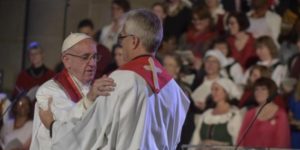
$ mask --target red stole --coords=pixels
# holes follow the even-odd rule
[[[151,88],[153,92],[158,93],[159,93],[162,88],[172,79],[171,75],[169,75],[159,62],[159,61],[154,58],[153,58],[156,70],[160,70],[161,71],[157,73],[159,89],[157,89],[155,88],[155,84],[153,79],[153,75],[151,70],[145,69],[145,65],[146,67],[150,66],[148,59],[152,56],[146,55],[144,55],[136,58],[119,68],[121,70],[129,70],[134,72],[140,75],[147,83]]]
[[[82,98],[81,92],[79,90],[71,77],[66,69],[64,69],[54,77],[54,81],[61,87],[72,101],[76,103]]]

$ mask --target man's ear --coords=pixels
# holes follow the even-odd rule
[[[133,47],[135,50],[140,44],[140,39],[137,37],[133,36],[133,41],[132,39]]]
[[[71,64],[70,60],[71,61],[69,57],[67,55],[63,55],[62,54],[61,59],[66,69],[69,69],[70,67],[70,62]]]

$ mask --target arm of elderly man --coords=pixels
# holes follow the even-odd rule
[[[85,96],[76,103],[70,100],[70,99],[62,88],[52,80],[50,80],[43,85],[37,92],[37,106],[35,107],[35,111],[32,142],[31,148],[32,150],[39,149],[48,150],[46,149],[51,149],[51,139],[48,128],[41,123],[41,119],[38,113],[40,109],[47,109],[49,99],[52,99],[52,103],[51,108],[54,116],[53,116],[55,120],[59,120],[64,122],[69,121],[76,119],[80,119],[84,113],[93,103],[97,96],[107,96],[113,90],[115,85],[114,81],[110,78],[105,76],[101,78],[96,80],[95,80],[92,86]]]

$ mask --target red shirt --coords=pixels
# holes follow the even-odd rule
[[[254,123],[252,127],[247,134],[241,144],[241,146],[248,147],[259,147],[280,148],[289,148],[290,146],[290,133],[289,124],[286,112],[283,109],[279,108],[279,109],[271,119],[267,120],[261,120],[257,119]],[[245,131],[254,117],[256,113],[257,108],[253,108],[246,113],[241,129],[239,135],[238,141],[242,140],[240,139],[242,135]]]
[[[257,59],[255,47],[255,40],[253,36],[249,33],[247,33],[249,36],[248,40],[245,45],[243,49],[239,51],[236,47],[235,44],[236,38],[237,37],[233,36],[228,37],[227,42],[228,40],[229,47],[231,51],[231,55],[236,61],[240,63],[244,70],[246,70],[251,64],[255,64],[255,60]]]
[[[186,38],[187,48],[193,51],[194,55],[201,58],[202,57],[204,56],[206,52],[209,48],[211,45],[213,41],[217,35],[215,32],[208,32],[210,31],[203,33],[195,33],[197,32],[194,28],[190,28],[186,34]]]
[[[36,86],[40,86],[41,85],[48,80],[52,78],[55,74],[53,71],[45,67],[45,70],[43,74],[39,76],[33,76],[28,73],[28,69],[26,70],[21,71],[17,78],[15,87],[13,93],[13,98],[22,92],[27,92],[32,88]]]

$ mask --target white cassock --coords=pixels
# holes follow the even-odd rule
[[[47,109],[48,100],[51,96],[53,100],[51,107],[55,119],[61,121],[69,121],[75,119],[81,118],[85,111],[87,107],[92,104],[87,100],[86,95],[89,90],[90,86],[86,85],[86,86],[82,85],[76,78],[68,74],[66,70],[65,70],[57,76],[50,80],[46,82],[39,88],[36,96],[37,100],[37,104],[35,106],[35,112],[34,116],[33,127],[32,140],[30,150],[51,150],[52,142],[50,137],[49,130],[44,127],[40,120],[39,113],[39,106],[43,109]],[[70,96],[76,91],[77,93],[77,98]],[[61,83],[56,80],[56,77],[66,82]],[[70,88],[72,86],[64,86],[65,83],[72,85],[74,89]],[[66,78],[62,75],[64,72],[67,77]],[[81,99],[80,94],[82,94],[82,98]]]
[[[94,150],[98,149],[105,150],[111,150],[115,149],[120,150],[174,150],[179,142],[182,128],[189,106],[189,100],[174,80],[166,72],[160,65],[157,60],[153,60],[150,56],[141,56],[126,64],[120,69],[113,72],[110,76],[116,83],[116,88],[108,97],[98,97],[96,101],[83,117],[81,120],[73,120],[68,122],[56,121],[53,125],[53,135],[52,139],[53,145],[53,149],[58,150]],[[148,61],[153,63],[149,65]]]

